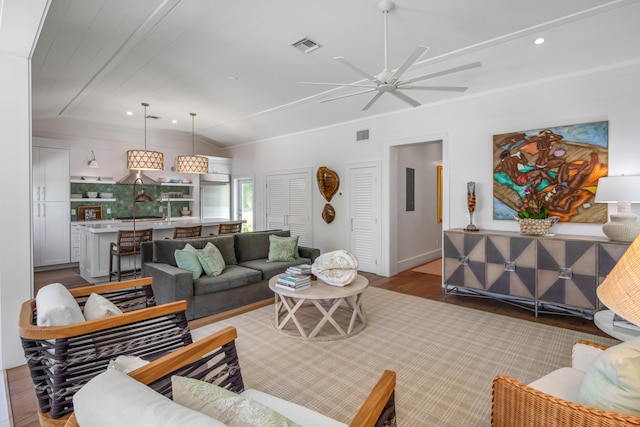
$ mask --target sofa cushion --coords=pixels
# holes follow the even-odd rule
[[[258,282],[262,279],[262,275],[260,271],[255,270],[236,265],[228,265],[222,273],[218,276],[202,276],[193,282],[195,296],[223,290],[231,289],[248,285]]]
[[[262,279],[267,280],[278,274],[285,272],[288,267],[306,263],[310,265],[311,261],[309,258],[299,258],[294,261],[286,262],[269,262],[265,259],[259,259],[247,261],[240,264],[241,266],[253,269],[258,270],[262,273]]]
[[[239,394],[244,397],[247,397],[264,405],[276,411],[291,420],[305,427],[347,427],[347,424],[344,424],[315,411],[294,403],[254,389],[248,389]]]
[[[37,322],[37,326],[63,326],[86,321],[77,302],[66,287],[59,283],[54,283],[45,286],[39,290],[36,296]]]
[[[174,255],[176,262],[177,266],[180,268],[191,272],[194,280],[200,277],[203,273],[203,269],[198,257],[196,249],[187,242],[183,250],[175,250]]]
[[[116,305],[103,296],[95,293],[91,293],[85,304],[83,313],[86,320],[93,320],[115,315],[118,315],[123,313]]]
[[[284,237],[290,237],[290,230],[279,230],[277,231],[264,231],[241,233],[233,235],[235,239],[237,263],[243,263],[250,260],[260,259],[264,259],[268,258],[269,252],[269,236],[274,235]]]
[[[153,241],[153,262],[169,264],[178,267],[174,255],[175,250],[183,250],[186,244],[190,244],[196,249],[203,249],[209,241],[214,244],[220,251],[225,261],[225,265],[237,264],[235,252],[235,244],[234,235],[226,235],[224,236],[217,236],[201,238],[187,239],[178,239],[174,240],[166,239]]]
[[[221,253],[213,243],[208,242],[203,249],[198,250],[197,255],[204,272],[208,276],[217,276],[221,274],[225,267],[225,262]]]
[[[291,427],[300,427],[299,425],[291,421],[282,415],[262,404],[211,383],[190,378],[176,376],[172,376],[172,389],[173,399],[176,403],[205,414],[232,427],[259,427],[268,426]]]
[[[225,427],[223,423],[206,415],[182,406],[176,403],[123,373],[110,369],[96,376],[81,388],[73,397],[75,415],[79,425],[83,427],[119,427],[123,426],[150,427],[178,426],[201,427]]]
[[[299,236],[283,237],[270,234],[269,239],[270,244],[267,262],[290,262],[295,261],[298,257],[298,253],[297,249]]]
[[[640,417],[640,337],[635,339],[616,345],[605,350],[591,362],[585,374],[580,390],[579,403],[599,409],[620,413],[637,417]]]
[[[579,403],[579,391],[584,377],[584,373],[574,368],[566,367],[562,367],[544,376],[529,384],[530,387],[558,398],[566,400],[575,403]]]

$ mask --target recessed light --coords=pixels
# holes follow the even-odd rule
[[[178,121],[174,119],[172,121],[173,125],[174,124],[178,123]]]
[[[238,77],[236,76],[228,76],[227,78],[232,81],[237,81],[238,79]]]
[[[545,43],[545,39],[541,37],[537,38],[536,38],[533,43],[536,45],[540,45]]]
[[[133,112],[132,111],[128,111],[127,110],[126,115],[132,116],[133,114]]]

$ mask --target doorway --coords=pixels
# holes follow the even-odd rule
[[[242,230],[244,232],[254,231],[254,182],[252,178],[237,178],[235,182],[234,213],[234,219],[237,220],[243,221]]]

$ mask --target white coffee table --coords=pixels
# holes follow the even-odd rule
[[[269,287],[275,294],[275,326],[281,333],[295,337],[310,340],[332,340],[345,338],[357,334],[366,327],[366,319],[362,305],[362,296],[368,285],[368,281],[363,275],[358,275],[356,279],[348,285],[343,287],[328,285],[320,280],[312,281],[311,287],[300,291],[290,291],[276,286],[277,275],[270,279]],[[334,327],[325,329],[322,334],[319,334],[326,322]],[[288,322],[292,322],[295,328],[287,327]]]
[[[638,331],[613,325],[614,312],[610,310],[600,310],[594,314],[594,322],[598,328],[613,337],[622,341],[627,341],[636,338],[640,335],[640,331]]]

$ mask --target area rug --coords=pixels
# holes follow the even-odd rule
[[[416,272],[429,274],[436,275],[442,275],[442,258],[437,259],[429,262],[412,269],[412,271]]]
[[[367,326],[360,334],[338,341],[309,342],[282,335],[274,327],[274,307],[268,306],[194,330],[194,340],[227,326],[235,326],[238,331],[237,347],[246,388],[258,389],[305,406],[345,423],[350,421],[384,370],[388,369],[397,372],[396,405],[398,426],[439,426],[466,427],[490,425],[491,383],[496,374],[506,374],[527,383],[561,366],[569,366],[572,344],[580,338],[606,345],[617,344],[615,340],[416,297],[371,287],[363,295]]]

